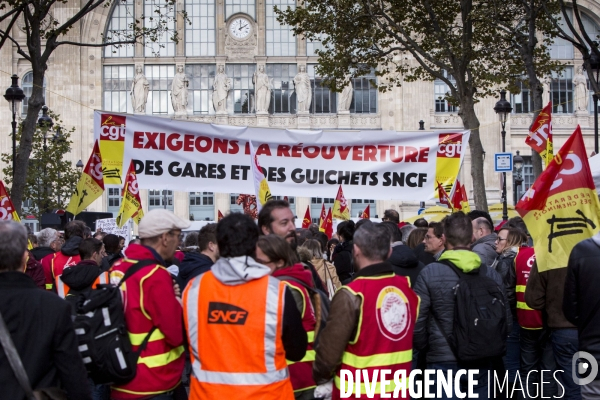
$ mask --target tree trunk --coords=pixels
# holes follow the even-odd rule
[[[477,210],[488,211],[488,206],[486,194],[484,173],[483,152],[483,147],[481,142],[479,129],[480,123],[475,112],[473,98],[471,97],[463,96],[460,106],[460,110],[459,114],[463,122],[463,126],[471,131],[469,141],[471,160],[471,173],[473,185],[474,202]]]
[[[11,198],[16,211],[21,215],[22,211],[23,195],[26,183],[28,165],[32,147],[33,136],[37,127],[37,122],[40,110],[44,104],[44,96],[43,83],[45,74],[47,67],[36,62],[32,63],[33,75],[33,83],[32,94],[28,101],[28,108],[27,115],[23,123],[23,127],[19,145],[15,162],[15,173],[13,179],[11,191]]]

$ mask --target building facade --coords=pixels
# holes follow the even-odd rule
[[[65,127],[75,126],[73,150],[69,156],[74,163],[81,159],[85,163],[93,147],[93,113],[95,109],[133,113],[134,107],[130,93],[136,71],[139,67],[150,84],[145,114],[209,123],[284,129],[346,130],[350,141],[355,130],[389,130],[418,132],[421,120],[426,130],[459,129],[463,126],[456,109],[443,98],[448,88],[442,80],[407,82],[385,93],[379,93],[373,85],[377,78],[373,74],[353,79],[351,104],[340,105],[341,95],[322,86],[323,79],[315,70],[318,60],[316,52],[322,44],[294,36],[290,27],[279,23],[273,9],[300,6],[296,0],[178,0],[171,14],[174,19],[169,28],[179,34],[180,41],[175,43],[165,34],[153,45],[138,44],[117,48],[62,46],[55,51],[49,63],[45,85],[46,105],[62,116]],[[582,127],[590,154],[593,148],[593,102],[589,90],[583,110],[573,81],[582,62],[581,55],[568,42],[557,39],[551,49],[551,56],[567,64],[563,71],[546,78],[546,100],[553,99],[553,129],[556,149],[562,144],[578,124]],[[188,193],[156,189],[141,191],[144,210],[164,207],[183,217],[197,220],[216,219],[217,213],[242,209],[236,202],[238,193],[210,193],[199,187]],[[99,43],[113,30],[126,28],[133,20],[163,4],[163,0],[126,0],[106,8],[100,7],[68,33],[69,39],[90,44]],[[529,91],[524,86],[521,93],[510,95],[514,111],[507,125],[507,151],[514,153],[518,150],[525,160],[522,184],[516,188],[510,174],[507,183],[510,205],[532,184],[531,150],[524,142],[533,116]],[[501,150],[500,124],[493,110],[497,98],[488,98],[478,103],[476,109],[481,125],[481,138],[486,154],[485,165],[486,189],[489,205],[500,201],[500,175],[494,172],[493,154]],[[31,93],[31,67],[8,42],[0,49],[2,69],[0,81],[10,87],[10,75],[17,74],[26,93]],[[403,219],[416,214],[421,198],[409,203],[390,200],[350,199],[352,217],[371,205],[371,215],[382,215],[386,208],[398,209]],[[332,204],[336,189],[332,189],[332,198],[289,197],[300,218],[309,206],[313,217],[317,219],[323,202],[327,208]],[[187,100],[183,110],[174,111],[171,99],[172,82],[180,67],[187,79]],[[212,102],[214,79],[221,68],[231,83],[222,112],[216,112]],[[303,69],[309,74],[312,92],[310,106],[305,112],[299,104],[294,78]],[[579,4],[585,11],[586,30],[591,36],[600,34],[599,1],[584,1]],[[89,211],[110,211],[116,215],[120,205],[120,189],[108,188],[102,198],[89,207]],[[268,109],[264,111],[253,77],[258,70],[267,74],[271,87]],[[53,10],[53,17],[62,22],[76,11],[76,3],[69,2]],[[470,160],[468,151],[460,176],[471,195]],[[1,135],[0,142],[3,152],[11,149],[10,135]],[[0,113],[7,127],[11,117],[7,106]],[[24,35],[15,27],[15,35],[24,41]],[[189,24],[181,15],[186,12]]]

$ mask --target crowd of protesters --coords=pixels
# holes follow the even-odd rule
[[[263,206],[257,221],[236,212],[184,236],[191,224],[164,209],[150,210],[139,223],[139,238],[125,246],[125,237],[92,231],[81,221],[68,222],[63,232],[48,228],[30,236],[21,224],[0,220],[0,328],[6,324],[0,355],[0,398],[30,400],[28,390],[58,390],[62,399],[83,400],[178,399],[338,399],[343,388],[340,370],[406,369],[434,369],[445,373],[465,368],[478,370],[475,392],[479,398],[542,398],[587,399],[600,398],[600,377],[585,386],[576,384],[573,357],[581,350],[600,360],[600,273],[595,270],[600,254],[600,235],[579,243],[572,251],[568,267],[538,274],[532,242],[522,218],[514,217],[497,229],[487,212],[453,213],[437,223],[419,219],[412,224],[402,223],[396,210],[386,210],[381,222],[366,220],[340,222],[332,239],[315,227],[297,230],[294,215],[287,202],[273,199]],[[128,381],[100,384],[93,379],[73,325],[84,295],[112,285],[120,289],[126,333],[137,356],[135,374]],[[458,287],[470,279],[471,284],[497,288],[503,324],[489,337],[475,338],[491,351],[478,358],[466,358],[457,349]],[[491,391],[490,371],[508,382],[496,392]],[[16,354],[25,372],[25,383],[13,363]],[[395,391],[393,386],[376,391],[376,399]],[[436,398],[455,398],[440,390]],[[16,352],[9,358],[8,338]]]

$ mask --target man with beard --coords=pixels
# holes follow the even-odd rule
[[[269,200],[262,208],[258,216],[258,224],[260,235],[265,235],[274,234],[285,239],[295,253],[298,245],[295,223],[295,217],[289,206],[288,202],[284,200]],[[303,262],[304,265],[310,269],[317,289],[324,291],[324,286],[313,265],[309,262]]]

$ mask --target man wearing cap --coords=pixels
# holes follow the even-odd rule
[[[182,230],[189,227],[190,223],[175,216],[172,212],[162,209],[155,209],[147,213],[139,224],[139,236],[142,244],[130,244],[126,252],[126,258],[116,261],[111,270],[111,282],[117,285],[128,269],[142,266],[121,285],[125,310],[125,322],[133,349],[137,351],[149,334],[149,339],[138,360],[136,377],[126,384],[112,387],[111,399],[120,400],[138,399],[171,400],[175,389],[179,386],[184,365],[183,313],[180,301],[176,296],[171,276],[165,267],[168,260],[172,259],[179,243]]]

